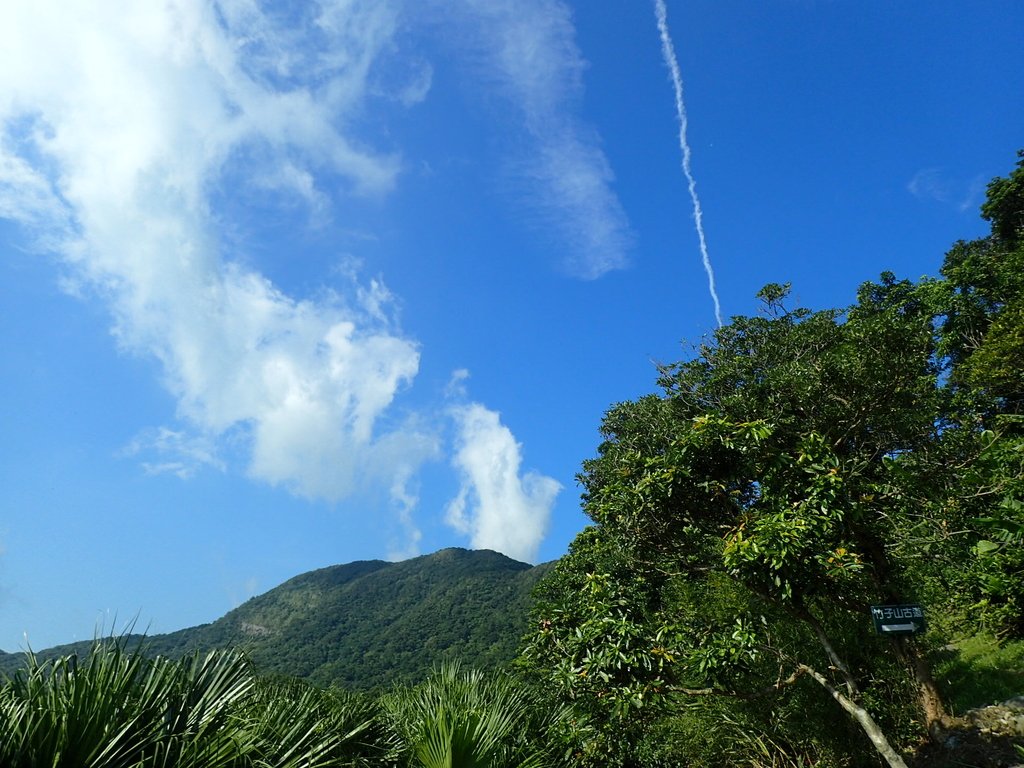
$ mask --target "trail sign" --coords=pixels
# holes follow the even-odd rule
[[[916,634],[924,631],[925,625],[923,610],[920,604],[883,605],[872,605],[870,608],[876,632],[882,635],[901,635]]]

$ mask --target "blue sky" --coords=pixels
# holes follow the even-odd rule
[[[359,559],[408,557],[448,546],[487,547],[533,563],[559,557],[584,524],[574,475],[596,449],[600,417],[611,404],[654,390],[655,364],[680,358],[716,324],[683,168],[676,102],[652,3],[636,0],[324,0],[303,5],[246,1],[9,0],[0,7],[0,349],[0,649],[44,648],[135,622],[158,633],[209,621],[301,571]],[[977,210],[991,177],[1009,172],[1024,141],[1024,6],[1015,1],[910,3],[795,0],[667,0],[667,22],[684,87],[688,145],[723,316],[756,312],[755,291],[769,281],[792,281],[794,298],[813,309],[850,303],[858,284],[887,269],[909,279],[935,273],[952,242],[986,232]]]

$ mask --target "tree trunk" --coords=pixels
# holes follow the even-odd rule
[[[949,722],[949,717],[927,661],[917,646],[906,638],[900,636],[893,638],[898,658],[910,667],[918,687],[918,697],[919,705],[924,716],[926,729],[933,741],[939,741],[943,731]],[[880,593],[893,603],[903,603],[902,596],[889,587],[890,581],[890,565],[884,547],[872,538],[863,535],[858,541],[874,562],[873,576]]]
[[[949,722],[949,717],[927,661],[916,644],[904,637],[895,638],[897,651],[902,660],[911,667],[918,687],[919,704],[924,715],[927,731],[933,740],[940,740],[943,731]]]
[[[815,670],[802,664],[800,668],[823,686],[848,714],[850,714],[866,734],[878,752],[891,768],[907,768],[906,764],[903,759],[890,744],[883,732],[867,711],[832,685],[826,678]]]
[[[845,694],[835,687],[822,675],[815,670],[805,665],[799,665],[803,670],[829,691],[832,696],[854,719],[866,734],[879,753],[892,768],[907,768],[902,758],[889,743],[884,733],[866,710],[855,702],[853,697],[857,695],[857,688],[855,680],[848,666],[835,650],[821,624],[806,608],[798,609],[803,619],[812,629],[825,651],[834,669],[842,674],[848,694]]]
[[[825,651],[833,667],[843,674],[849,696],[856,696],[858,692],[855,679],[847,664],[837,653],[819,621],[805,608],[800,608],[796,614],[809,625]]]

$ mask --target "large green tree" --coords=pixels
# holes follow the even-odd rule
[[[750,695],[782,689],[802,678],[814,679],[855,720],[891,765],[903,763],[862,701],[872,670],[851,663],[862,644],[855,625],[869,622],[868,605],[917,598],[899,555],[906,527],[894,511],[935,481],[929,474],[941,424],[931,311],[910,284],[887,277],[862,289],[859,303],[846,313],[786,309],[784,286],[767,286],[763,315],[733,319],[691,360],[662,370],[662,394],[615,406],[605,418],[599,456],[583,465],[584,508],[638,582],[653,592],[640,616],[628,616],[638,637],[638,654],[601,655],[602,639],[576,654],[579,680],[610,678],[610,667],[625,684],[609,686],[608,695],[624,704],[672,693]],[[902,640],[891,648],[917,676],[925,719],[939,722],[945,712],[918,650]],[[713,595],[733,606],[733,616],[690,609],[687,616],[665,610],[684,591],[697,606]],[[597,617],[616,599],[611,573],[590,573]],[[575,642],[596,628],[591,622],[558,628],[554,615],[546,629],[552,643]],[[537,654],[552,647],[542,632],[532,645]],[[899,457],[914,454],[915,471],[907,471]],[[819,651],[807,653],[811,637]]]
[[[964,455],[974,460],[960,462],[959,489],[950,495],[947,503],[975,535],[969,540],[974,550],[964,555],[975,567],[961,571],[958,586],[974,593],[970,604],[978,620],[999,634],[1024,637],[1024,149],[1012,174],[992,180],[980,212],[992,227],[987,237],[957,243],[947,254],[942,269],[943,280],[932,286],[941,317],[940,351],[948,368],[947,388],[952,396],[951,410],[959,418]]]
[[[994,179],[989,185],[986,200],[981,209],[982,216],[991,223],[990,235],[979,239],[959,242],[947,253],[942,270],[947,293],[942,348],[952,362],[953,386],[990,399],[990,412],[1017,415],[1024,413],[1024,150],[1020,151],[1017,166],[1010,175]]]
[[[903,765],[886,732],[907,738],[906,711],[915,708],[917,725],[936,734],[947,719],[941,697],[928,669],[927,642],[873,636],[868,605],[919,600],[963,618],[996,621],[1006,632],[1020,632],[1020,548],[1024,447],[1021,438],[1024,287],[1024,156],[1015,173],[991,183],[982,215],[993,223],[990,237],[956,245],[946,257],[942,279],[913,284],[888,274],[862,287],[852,308],[817,312],[786,307],[788,287],[771,284],[762,291],[763,311],[755,317],[735,317],[684,362],[661,369],[661,393],[617,405],[605,417],[599,454],[583,468],[584,508],[596,527],[582,535],[542,591],[524,661],[604,724],[640,724],[634,713],[659,707],[677,708],[682,696],[771,697],[804,690],[812,680],[851,717],[890,765]],[[932,640],[940,643],[950,624],[937,621]]]

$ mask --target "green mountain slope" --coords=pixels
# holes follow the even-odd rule
[[[262,673],[302,677],[321,685],[337,684],[352,689],[362,689],[421,679],[440,660],[456,656],[471,667],[492,667],[509,662],[524,631],[531,589],[549,566],[529,566],[488,550],[446,549],[433,554],[401,562],[363,561],[306,572],[251,600],[212,623],[146,639],[150,652],[176,657],[190,651],[232,646],[246,648]],[[7,654],[0,658],[0,668],[9,670],[22,663],[21,655]],[[83,649],[87,643],[50,649],[37,655],[44,657]]]

